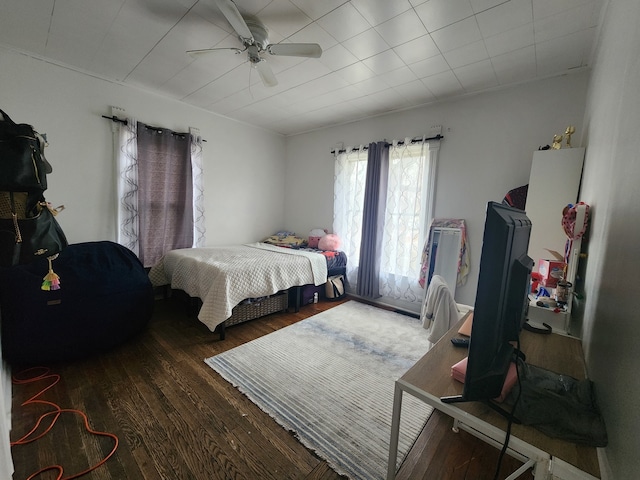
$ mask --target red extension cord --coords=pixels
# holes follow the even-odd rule
[[[40,381],[51,380],[49,384],[35,395],[21,404],[22,407],[32,404],[42,404],[50,406],[53,410],[42,415],[38,419],[34,427],[26,434],[21,438],[11,443],[10,446],[24,445],[40,439],[52,429],[61,414],[66,413],[71,413],[79,415],[83,418],[86,430],[90,433],[96,435],[109,437],[114,440],[114,444],[113,448],[109,454],[99,462],[93,466],[81,472],[63,478],[63,467],[59,465],[53,465],[45,467],[30,475],[26,480],[31,480],[42,473],[51,470],[58,470],[58,475],[55,480],[66,480],[78,478],[94,470],[106,462],[115,452],[118,446],[118,439],[116,435],[110,433],[95,431],[89,425],[87,416],[81,411],[73,409],[64,409],[52,402],[39,399],[38,398],[58,383],[61,377],[57,374],[50,374],[48,368],[42,367],[35,367],[23,371],[18,375],[12,376],[12,382],[17,385],[23,385]],[[50,424],[41,434],[31,437],[38,429],[43,421],[49,417],[53,417]],[[43,372],[38,375],[38,371]]]

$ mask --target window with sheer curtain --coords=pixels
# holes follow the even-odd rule
[[[347,276],[350,293],[374,299],[413,311],[419,312],[424,293],[419,281],[422,249],[432,216],[435,173],[439,141],[426,141],[412,142],[409,138],[401,142],[371,144],[367,149],[361,148],[340,153],[336,157],[334,195],[334,230],[343,240],[343,249],[348,256]],[[372,151],[378,149],[382,155],[383,162],[374,166],[384,178],[367,184],[367,170],[372,160]],[[375,215],[368,219],[365,202],[374,202],[377,206]],[[359,286],[367,276],[362,270],[370,270],[374,281],[364,280],[370,284],[364,289]],[[363,249],[370,249],[374,255],[363,254]],[[367,227],[366,222],[373,223],[373,227]],[[371,190],[379,190],[376,195]]]
[[[116,161],[118,165],[118,242],[132,250],[138,256],[145,267],[153,267],[168,250],[204,245],[205,240],[202,174],[202,140],[197,129],[190,129],[190,133],[181,133],[149,126],[131,119],[118,126],[115,137],[116,151]]]

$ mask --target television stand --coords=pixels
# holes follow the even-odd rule
[[[471,401],[456,401],[445,403],[441,398],[462,396],[463,385],[450,376],[451,366],[463,359],[467,352],[452,346],[450,340],[464,321],[466,316],[446,334],[412,367],[395,383],[395,387],[387,479],[395,479],[402,400],[403,393],[407,393],[454,418],[454,425],[500,449],[506,437],[507,419],[483,402]],[[596,448],[548,437],[533,427],[520,424],[513,424],[507,453],[523,462],[526,466],[513,473],[509,478],[513,479],[528,468],[533,468],[535,478],[545,478],[550,473],[556,478],[593,480],[601,478]],[[540,335],[523,331],[520,338],[522,350],[527,353],[527,363],[579,379],[584,378],[584,359],[581,344],[578,339],[558,334]]]

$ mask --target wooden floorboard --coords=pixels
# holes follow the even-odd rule
[[[204,480],[227,479],[270,479],[337,480],[341,478],[327,463],[301,444],[295,438],[204,363],[204,359],[304,319],[345,301],[325,302],[304,306],[296,313],[280,313],[228,328],[223,342],[195,318],[188,316],[185,305],[176,297],[157,301],[152,321],[143,333],[109,352],[79,361],[50,365],[51,371],[61,375],[61,382],[41,396],[65,408],[75,408],[87,413],[92,429],[114,433],[120,441],[117,451],[109,460],[82,478],[106,480],[139,479]],[[464,432],[453,434],[449,417],[436,414],[430,419],[401,468],[398,478],[402,480],[443,479],[492,479],[499,451]],[[12,447],[15,469],[14,480],[22,480],[45,466],[63,464],[65,477],[77,473],[100,461],[113,447],[113,439],[85,434],[81,418],[74,414],[63,414],[51,431],[36,442]],[[44,385],[42,381],[37,384],[14,385],[11,440],[15,440],[31,429],[40,415],[52,408],[48,405],[36,404],[20,406]],[[506,457],[501,479],[519,466],[519,462]],[[57,478],[53,471],[37,477],[45,480]],[[13,374],[19,373],[20,367],[13,366]]]

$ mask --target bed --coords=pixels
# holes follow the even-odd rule
[[[224,339],[224,327],[234,323],[227,322],[232,316],[234,308],[252,301],[256,304],[266,297],[286,294],[291,288],[306,285],[323,285],[327,280],[328,274],[340,269],[337,265],[346,261],[340,252],[327,252],[306,248],[286,248],[266,243],[258,243],[221,247],[179,249],[168,252],[148,273],[153,286],[169,286],[173,289],[184,291],[189,297],[201,299],[202,305],[196,317],[213,332],[218,328]],[[280,310],[287,309],[287,301],[281,305]]]

